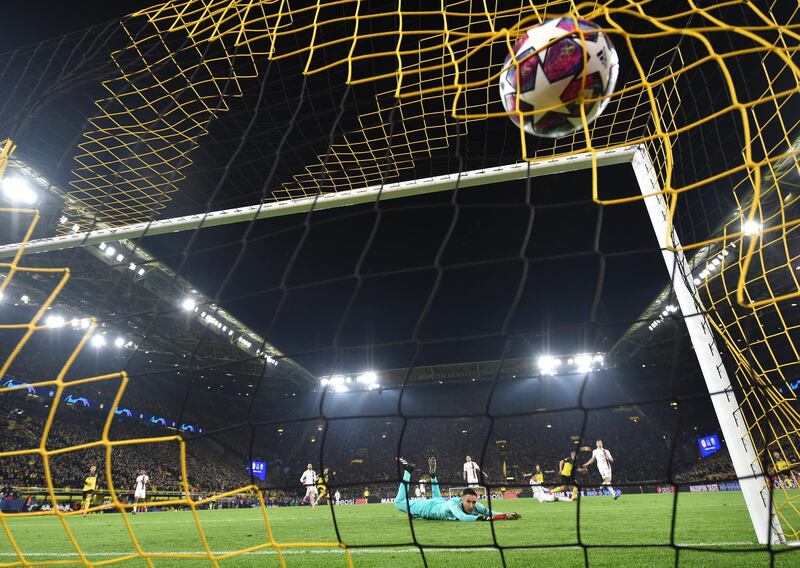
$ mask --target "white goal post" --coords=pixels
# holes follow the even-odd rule
[[[675,229],[668,224],[668,205],[661,191],[655,169],[645,147],[641,145],[635,153],[631,163],[656,237],[669,275],[673,291],[677,299],[718,420],[758,539],[759,544],[784,544],[785,540],[781,525],[771,501],[770,484],[761,467],[750,435],[745,425],[736,396],[723,362],[704,309],[699,300],[690,269]],[[673,250],[669,249],[667,239],[669,233]]]
[[[682,251],[674,252],[667,248],[667,205],[661,194],[654,167],[644,146],[639,145],[553,158],[529,164],[523,163],[374,186],[283,201],[272,202],[111,228],[103,228],[56,237],[32,240],[25,244],[23,254],[39,253],[236,223],[360,204],[464,188],[474,187],[559,173],[626,163],[631,164],[665,262],[672,287],[677,298],[738,478],[759,544],[785,543],[781,526],[771,503],[768,480],[761,468],[751,439],[739,410],[739,406],[706,316],[698,300],[685,255]],[[14,257],[22,243],[0,246],[0,260]],[[679,249],[679,240],[673,228],[672,245]]]
[[[487,499],[487,489],[483,486],[465,485],[463,486],[454,486],[448,487],[447,491],[448,497],[452,498],[461,496],[464,489],[470,487],[475,490],[478,495],[479,499]]]

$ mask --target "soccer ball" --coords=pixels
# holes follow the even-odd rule
[[[552,110],[524,116],[524,130],[530,134],[551,138],[558,138],[572,133],[581,128],[580,100],[598,98],[585,106],[587,123],[591,123],[605,108],[614,89],[618,75],[618,56],[609,37],[594,22],[578,19],[577,23],[583,32],[583,39],[576,29],[576,21],[570,18],[547,19],[541,24],[530,29],[519,38],[514,47],[515,62],[510,53],[506,58],[499,85],[502,102],[512,121],[518,125],[520,117],[516,111],[528,112],[548,108]],[[584,66],[584,48],[587,52]]]

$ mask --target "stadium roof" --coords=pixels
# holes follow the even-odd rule
[[[176,359],[186,366],[186,357],[191,356],[190,366],[200,369],[223,369],[227,373],[261,376],[264,365],[274,367],[268,375],[299,387],[316,383],[314,376],[196,288],[192,284],[146,250],[141,242],[119,241],[27,258],[25,263],[43,267],[70,266],[70,281],[51,306],[50,315],[64,319],[64,328],[79,328],[82,319],[96,317],[101,327],[97,334],[109,336],[108,344],[121,337],[125,351],[164,359],[164,364],[172,365]],[[44,220],[34,233],[56,231],[63,233],[71,231],[70,219],[61,213],[68,207],[81,209],[62,191],[19,159],[12,159],[7,172],[8,176],[22,175],[46,197],[37,204]],[[25,295],[25,302],[36,306],[50,291],[42,275],[17,273],[6,291],[4,301],[17,302]],[[20,218],[17,223],[9,224],[11,242],[20,242],[29,226]]]

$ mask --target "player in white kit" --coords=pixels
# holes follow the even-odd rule
[[[604,448],[602,440],[597,440],[595,449],[593,450],[591,459],[583,465],[584,469],[593,463],[597,463],[598,470],[603,480],[602,486],[608,489],[612,497],[616,500],[619,496],[611,485],[612,475],[612,470],[613,458],[608,450]]]
[[[471,456],[466,456],[466,461],[463,466],[463,478],[469,487],[474,488],[479,487],[479,477],[481,469],[476,463],[472,461]]]
[[[316,482],[317,484],[318,477],[311,464],[307,464],[307,470],[302,475],[299,482],[306,487],[306,493],[300,503],[302,505],[307,499],[312,508],[316,508],[317,496],[318,492]]]
[[[134,489],[134,506],[131,513],[135,514],[138,512],[146,512],[147,510],[146,506],[138,504],[146,500],[146,496],[147,486],[149,482],[149,477],[144,470],[139,470]]]
[[[530,484],[533,496],[536,499],[541,503],[559,501],[569,501],[569,498],[561,498],[552,493],[547,492],[543,486],[544,480],[544,474],[538,463],[535,466],[534,472],[530,474],[524,474],[524,477],[530,476]]]

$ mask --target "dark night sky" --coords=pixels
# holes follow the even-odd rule
[[[0,27],[0,53],[56,37],[115,19],[137,10],[158,3],[153,0],[82,0],[78,2],[61,2],[57,0],[33,0],[27,1],[14,0],[4,3],[3,9],[4,13]]]

